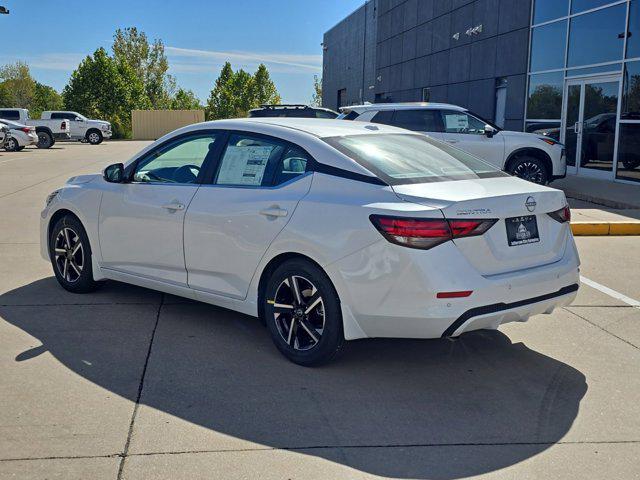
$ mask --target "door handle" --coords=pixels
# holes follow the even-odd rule
[[[459,143],[459,140],[449,139],[447,140],[446,141],[446,142],[452,144]]]
[[[284,209],[280,209],[282,208],[275,206],[260,211],[259,213],[264,216],[271,217],[284,217],[288,215],[288,211]]]
[[[579,134],[581,131],[581,122],[576,122],[574,125],[574,133]]]
[[[185,209],[185,205],[181,203],[177,202],[173,202],[173,203],[163,205],[162,208],[173,212],[178,211],[184,210]]]

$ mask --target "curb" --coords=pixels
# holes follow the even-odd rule
[[[574,236],[640,236],[640,222],[576,222],[571,224],[571,228]]]

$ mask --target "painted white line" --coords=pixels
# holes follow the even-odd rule
[[[640,308],[640,301],[631,298],[621,293],[607,287],[587,278],[581,275],[580,278],[581,282],[606,294],[610,296],[627,304],[636,308]]]

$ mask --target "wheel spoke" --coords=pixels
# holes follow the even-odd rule
[[[301,319],[300,324],[307,333],[312,339],[314,343],[318,343],[318,332],[309,324],[308,324],[307,320],[302,320]]]
[[[66,250],[62,248],[55,248],[56,257],[61,255],[66,254]]]
[[[307,315],[316,308],[317,305],[322,302],[322,298],[318,292],[317,292],[307,300],[307,306],[304,313]]]
[[[299,287],[297,279],[295,276],[291,276],[290,279],[290,285],[294,293],[294,295],[298,304],[302,304],[302,296]]]
[[[275,303],[277,304],[273,304],[273,307],[274,313],[290,313],[294,309],[293,305],[281,304]]]
[[[64,261],[63,274],[63,278],[66,280],[68,280],[68,271],[69,261],[66,257]]]
[[[293,338],[294,329],[295,325],[295,318],[292,317],[291,320],[289,327],[287,342],[290,346]]]
[[[69,235],[69,231],[66,227],[63,231],[65,242],[65,247],[68,249],[72,248],[71,247],[71,243]]]
[[[78,276],[80,276],[82,268],[77,266],[75,261],[71,260],[70,263],[71,266]]]
[[[72,255],[75,255],[78,251],[78,250],[82,248],[82,243],[78,241],[78,242],[72,250]]]

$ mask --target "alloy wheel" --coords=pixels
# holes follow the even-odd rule
[[[14,151],[18,149],[19,146],[14,138],[10,138],[5,145],[6,150],[10,151]]]
[[[80,237],[72,228],[64,227],[59,232],[56,238],[54,246],[55,263],[59,273],[67,282],[74,283],[80,279],[84,265],[84,249]]]
[[[325,312],[323,299],[315,285],[305,277],[292,275],[284,279],[277,288],[274,299],[268,302],[272,304],[274,315],[274,320],[278,331],[283,340],[292,348],[299,351],[309,350],[318,345],[323,334],[325,323]]]
[[[97,144],[99,142],[100,138],[98,134],[94,132],[93,132],[89,134],[88,138],[89,142],[93,144]]]
[[[545,173],[538,163],[526,161],[519,164],[514,171],[515,175],[520,178],[531,182],[540,184],[544,183]]]

